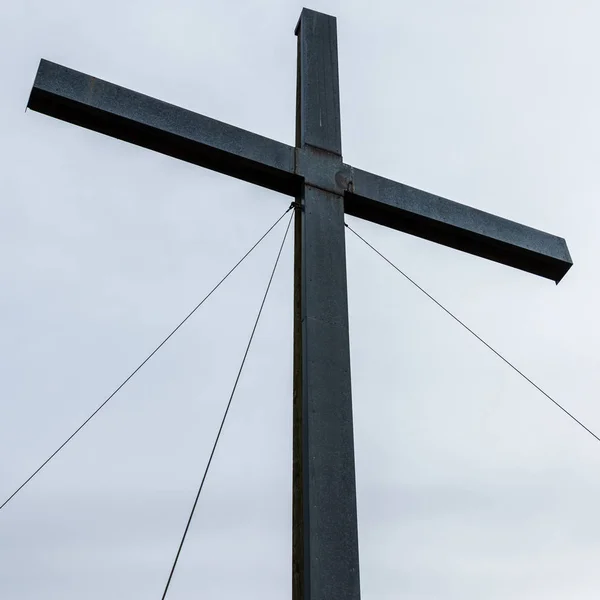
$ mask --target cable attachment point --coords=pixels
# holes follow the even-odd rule
[[[293,208],[294,209],[302,211],[304,211],[304,207],[298,202],[292,202],[288,210]]]

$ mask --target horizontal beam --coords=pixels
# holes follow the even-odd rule
[[[352,191],[345,193],[345,211],[349,214],[450,247],[559,282],[573,264],[564,239],[446,199],[358,169],[352,169]]]
[[[292,196],[297,194],[301,181],[294,173],[294,148],[281,143],[93,77],[42,59],[28,103],[30,109],[86,128],[113,137]]]

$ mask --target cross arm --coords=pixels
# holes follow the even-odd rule
[[[573,264],[564,239],[452,201],[358,169],[352,169],[352,188],[345,193],[345,211],[349,214],[478,256],[559,282]]]
[[[28,104],[30,109],[173,157],[236,177],[288,195],[295,195],[299,180],[294,174],[294,148],[281,143],[93,77],[45,60],[41,60]]]

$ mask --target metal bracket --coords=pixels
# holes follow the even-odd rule
[[[353,185],[352,181],[353,177],[352,168],[348,165],[344,164],[340,156],[311,146],[295,149],[295,173],[304,178],[306,184],[342,196],[347,191],[352,191]]]

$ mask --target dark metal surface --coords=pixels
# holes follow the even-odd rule
[[[346,193],[345,209],[347,213],[432,241],[535,274],[559,282],[573,264],[564,239],[396,182],[353,168],[352,181],[352,192]]]
[[[294,259],[294,300],[293,377],[293,453],[292,486],[293,495],[292,508],[292,600],[304,600],[304,502],[303,495],[304,485],[303,462],[303,429],[302,425],[303,405],[302,383],[303,371],[301,288],[302,286],[302,219],[301,210],[296,209],[295,214]]]
[[[294,148],[284,144],[90,76],[42,59],[40,64],[28,104],[31,109],[107,135],[290,195],[297,195],[300,180],[294,174]]]
[[[304,500],[304,600],[356,600],[360,599],[358,545],[349,344],[343,197],[305,185],[302,219],[302,251],[301,298],[303,364],[302,369],[303,496]]]
[[[300,289],[302,376],[300,388],[302,399],[302,419],[293,425],[302,432],[302,490],[295,488],[295,494],[300,494],[303,502],[302,526],[304,530],[302,554],[304,569],[302,600],[360,600],[358,543],[347,299],[343,188],[339,183],[344,180],[342,172],[336,29],[335,18],[304,9],[297,28],[299,74],[297,108],[298,141],[296,171],[306,179],[302,197],[301,228]]]
[[[297,137],[301,147],[293,148],[287,145],[44,60],[40,64],[28,105],[31,109],[143,147],[242,179],[285,194],[298,196],[303,181],[326,191],[345,194],[345,208],[347,213],[466,252],[504,264],[559,282],[573,264],[564,239],[540,231],[343,164],[339,154],[341,147],[337,69],[332,68],[338,54],[330,49],[335,40],[335,18],[304,9],[298,26],[299,70],[305,83],[299,90],[299,124]],[[311,104],[320,108],[310,111]]]
[[[298,67],[302,80],[302,85],[299,90],[299,118],[300,124],[298,145],[303,146],[307,144],[336,154],[341,155],[341,131],[336,18],[304,8],[295,31],[298,38]]]
[[[303,178],[305,183],[336,194],[341,195],[347,190],[351,180],[351,168],[343,164],[341,156],[307,145],[302,148],[296,148],[296,173]]]

